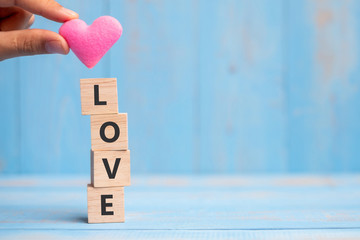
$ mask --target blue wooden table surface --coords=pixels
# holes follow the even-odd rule
[[[125,205],[126,223],[87,224],[87,210],[86,191],[87,177],[57,176],[4,176],[0,177],[0,239],[76,239],[80,238],[91,239],[121,238],[128,239],[184,239],[188,238],[203,239],[236,239],[243,237],[254,239],[360,239],[360,175],[337,175],[333,176],[303,175],[213,176],[134,176],[132,186],[125,188]]]

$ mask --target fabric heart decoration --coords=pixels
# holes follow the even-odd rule
[[[122,27],[120,23],[114,18],[110,16],[103,16],[98,18],[89,26],[83,21],[79,19],[76,19],[65,22],[59,29],[59,34],[64,37],[68,44],[71,49],[74,53],[80,60],[83,63],[89,68],[93,68],[120,37],[122,33]]]

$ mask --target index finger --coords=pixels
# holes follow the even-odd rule
[[[66,9],[54,0],[0,0],[0,7],[6,7],[17,6],[23,9],[35,14],[40,15],[51,20],[59,22],[64,22],[73,19],[78,18],[78,14],[70,9]]]

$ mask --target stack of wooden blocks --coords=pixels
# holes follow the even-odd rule
[[[87,190],[88,204],[88,223],[121,222],[125,222],[124,211],[124,186],[130,186],[130,152],[128,149],[128,132],[127,113],[118,113],[117,81],[116,78],[101,78],[97,79],[80,79],[82,115],[91,115],[91,184],[88,184]]]

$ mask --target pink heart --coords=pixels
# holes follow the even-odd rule
[[[122,33],[122,27],[120,23],[114,18],[110,16],[103,16],[98,18],[94,21],[92,25],[88,26],[85,22],[79,19],[70,20],[64,23],[59,30],[60,35],[62,35],[65,39],[76,56],[89,68],[94,67],[105,54],[113,45],[120,37]]]

